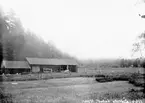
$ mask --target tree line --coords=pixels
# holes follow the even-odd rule
[[[7,13],[4,13],[2,9],[0,9],[0,46],[1,58],[5,59],[6,60],[25,60],[25,57],[34,57],[51,58],[74,58],[65,53],[62,52],[57,49],[54,45],[49,42],[46,43],[41,37],[39,37],[33,32],[29,30],[25,30],[20,20],[16,15],[15,12],[11,11]]]
[[[97,70],[98,67],[101,68],[99,67],[104,68],[109,68],[107,69],[112,68],[121,68],[119,67],[123,68],[136,67],[134,68],[141,67],[145,68],[145,58],[141,58],[131,59],[127,59],[123,58],[121,59],[116,59],[112,60],[114,59],[110,60],[112,59],[107,60],[103,59],[105,60],[90,60],[82,61],[80,62],[80,66],[84,68],[96,68]]]
[[[138,59],[121,59],[120,62],[120,67],[141,67],[145,68],[145,59],[141,58],[136,58]]]

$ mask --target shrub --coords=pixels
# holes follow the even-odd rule
[[[145,83],[144,79],[144,75],[143,75],[136,73],[134,75],[133,73],[129,79],[129,83],[130,83],[136,86],[144,87]]]
[[[9,93],[4,93],[1,89],[0,87],[0,103],[13,103],[13,98],[11,94]]]

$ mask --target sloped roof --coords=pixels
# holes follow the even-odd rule
[[[3,61],[2,66],[6,68],[17,69],[24,69],[22,68],[26,69],[30,69],[30,67],[28,63],[26,62],[28,61],[5,61],[7,60]]]
[[[26,57],[26,61],[27,60],[29,64],[36,65],[77,65],[77,62],[75,60],[71,59],[56,59],[52,58],[54,59],[50,58],[52,59],[48,58],[30,58]]]

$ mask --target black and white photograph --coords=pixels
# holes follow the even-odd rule
[[[144,90],[145,82],[144,75],[145,77],[145,0],[0,0],[0,103],[145,103],[145,94]]]

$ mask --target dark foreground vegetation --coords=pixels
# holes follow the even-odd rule
[[[145,82],[144,78],[145,74],[135,73],[119,73],[121,74],[113,73],[115,74],[111,73],[110,74],[106,74],[96,75],[95,78],[96,76],[96,81],[100,82],[104,82],[119,81],[127,81],[132,84],[136,86],[143,87],[144,87],[145,83]]]
[[[12,94],[8,93],[5,93],[0,87],[0,103],[13,103],[13,98]]]
[[[127,81],[137,87],[141,87],[143,89],[138,90],[134,89],[130,89],[130,90],[124,93],[107,93],[102,96],[101,95],[101,99],[107,98],[108,99],[119,99],[124,97],[130,100],[143,99],[145,98],[145,94],[144,93],[145,89],[144,88],[145,84],[145,80],[144,78],[145,74],[135,73],[126,73],[124,74],[110,74],[102,75],[104,74],[100,75],[96,75],[96,81],[102,83],[106,82],[119,81]]]

